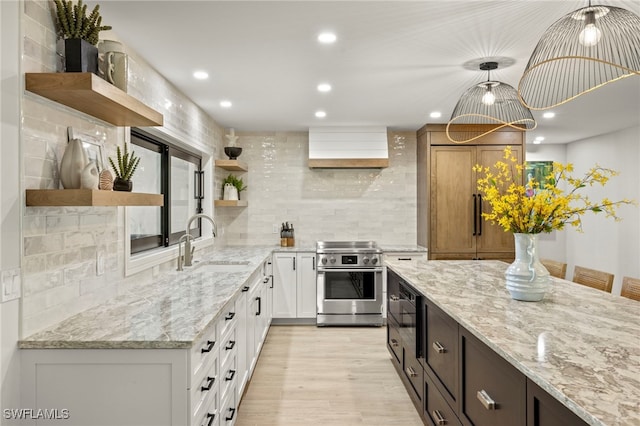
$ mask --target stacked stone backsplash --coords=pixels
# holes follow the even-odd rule
[[[26,336],[125,291],[129,286],[148,283],[154,278],[150,270],[124,278],[125,240],[124,207],[65,207],[45,208],[23,207],[23,275],[22,334]],[[75,131],[91,135],[105,144],[105,156],[115,156],[116,145],[123,145],[125,138],[125,128],[112,126],[79,112],[25,91],[22,100],[22,125],[21,129],[23,169],[22,188],[35,189],[59,188],[58,166],[67,142],[67,127],[72,126]],[[128,93],[153,108],[163,113],[165,131],[183,141],[211,147],[215,155],[221,149],[223,129],[158,73],[135,52],[129,51],[129,74]],[[57,60],[55,26],[52,11],[55,7],[53,2],[31,1],[24,1],[24,12],[22,16],[23,48],[22,72],[55,72]],[[160,266],[160,272],[174,266],[172,262]],[[102,38],[110,38],[108,33],[101,33]]]

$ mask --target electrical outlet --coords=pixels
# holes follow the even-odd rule
[[[279,228],[280,229],[278,224],[274,224],[272,229],[272,233],[275,234],[277,234],[279,232]]]
[[[0,276],[2,283],[2,302],[5,302],[20,298],[21,292],[21,285],[20,268],[13,269],[1,271]]]

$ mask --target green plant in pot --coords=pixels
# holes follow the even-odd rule
[[[119,146],[117,148],[117,163],[109,156],[109,162],[116,176],[113,185],[113,189],[117,191],[132,191],[132,183],[131,178],[139,164],[140,158],[135,156],[134,152],[129,153],[126,143],[122,152]]]
[[[64,39],[65,47],[65,72],[92,72],[98,74],[98,50],[96,46],[99,40],[99,31],[112,29],[112,26],[103,26],[98,4],[87,17],[87,6],[80,0],[74,5],[72,0],[55,0],[58,38]]]
[[[230,174],[223,180],[222,184],[223,188],[223,194],[226,185],[232,185],[237,191],[238,195],[238,199],[240,199],[240,192],[248,188],[244,185],[243,179],[239,178],[232,174]]]

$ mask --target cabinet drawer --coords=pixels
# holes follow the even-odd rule
[[[221,310],[222,314],[217,323],[217,330],[218,340],[221,341],[224,336],[228,333],[229,329],[234,328],[237,322],[236,315],[235,304],[235,300],[232,300]]]
[[[526,381],[525,376],[497,354],[463,328],[459,326],[460,336],[460,350],[462,361],[460,396],[461,401],[460,408],[461,420],[465,420],[476,426],[513,426],[524,425],[526,420]]]
[[[236,388],[235,386],[237,382],[236,378],[238,374],[237,367],[237,359],[235,354],[229,358],[227,362],[221,367],[220,382],[220,395],[222,399],[225,399],[229,393],[234,392]]]
[[[411,397],[417,401],[422,401],[423,398],[422,391],[424,385],[424,381],[423,377],[424,373],[422,366],[414,353],[409,349],[403,346],[403,374],[409,381],[414,392]]]
[[[219,401],[219,389],[217,383],[211,390],[199,408],[194,414],[195,421],[191,422],[195,426],[215,426],[219,425],[220,412],[218,403]]]
[[[218,341],[216,324],[213,324],[209,330],[205,333],[205,337],[193,346],[191,350],[191,366],[192,380],[199,380],[204,371],[208,369],[211,362],[218,352]]]
[[[425,303],[426,317],[425,356],[425,360],[428,366],[433,372],[448,395],[449,402],[453,407],[458,398],[458,361],[459,357],[458,336],[458,326],[457,322],[431,303]]]
[[[388,318],[387,325],[387,341],[388,347],[394,356],[397,363],[400,364],[402,360],[402,344],[400,334],[398,329],[398,325],[393,318]]]
[[[399,284],[401,280],[397,274],[390,270],[388,270],[387,277],[387,308],[388,318],[393,318],[398,322],[401,316],[400,301]]]
[[[462,426],[455,413],[455,412],[449,405],[429,376],[425,373],[424,396],[425,403],[424,406],[424,417],[430,419],[432,424],[438,426],[442,425],[455,426]]]
[[[236,420],[237,414],[236,400],[235,391],[235,387],[232,392],[229,392],[226,398],[223,398],[223,401],[220,407],[220,426],[230,426],[234,425]]]
[[[228,330],[227,334],[220,340],[219,354],[220,364],[222,366],[227,363],[229,358],[236,355],[238,342],[237,341],[237,331],[234,327],[233,329]],[[222,369],[220,370],[224,373]]]
[[[217,401],[220,378],[218,361],[217,356],[210,365],[209,368],[199,380],[192,383],[190,392],[191,400],[191,411],[193,419],[197,419],[201,418],[206,410],[211,404],[211,397],[213,396]]]
[[[587,424],[574,413],[556,399],[530,380],[527,378],[527,426],[587,426]]]

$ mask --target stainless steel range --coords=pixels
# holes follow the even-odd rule
[[[342,325],[359,325],[382,326],[383,322],[382,312],[383,304],[383,280],[382,251],[374,241],[323,241],[316,244],[317,281],[317,326]]]

